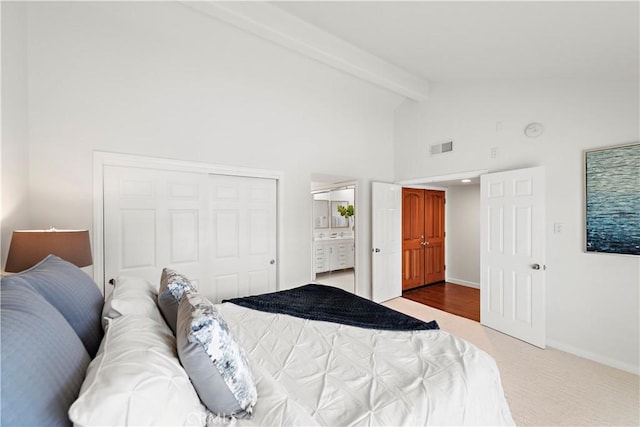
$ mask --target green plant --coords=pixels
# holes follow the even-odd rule
[[[337,209],[341,216],[348,218],[354,215],[354,207],[353,205],[349,205],[346,207],[338,204]]]

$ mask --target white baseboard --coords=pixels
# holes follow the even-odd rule
[[[478,283],[468,281],[460,279],[453,278],[449,277],[451,278],[446,278],[446,281],[451,283],[469,287],[473,288],[480,289],[480,284]]]
[[[546,343],[549,347],[551,347],[601,364],[628,372],[633,374],[640,375],[640,366],[629,364],[625,362],[607,357],[579,348],[556,341],[548,339]],[[451,277],[445,279],[446,281],[452,283],[479,289],[481,284]]]
[[[587,351],[583,349],[561,343],[557,341],[547,339],[546,344],[550,347],[596,362],[604,365],[618,369],[634,374],[639,375],[640,373],[640,366],[630,364],[613,359]]]

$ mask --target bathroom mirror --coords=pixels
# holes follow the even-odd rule
[[[329,200],[319,200],[314,197],[313,206],[313,219],[314,229],[329,228]]]

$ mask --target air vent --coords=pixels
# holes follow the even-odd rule
[[[439,144],[431,145],[430,148],[430,154],[432,155],[450,152],[453,150],[453,141],[450,141]]]

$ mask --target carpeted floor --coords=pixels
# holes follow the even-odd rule
[[[516,424],[520,426],[640,426],[640,376],[606,366],[551,348],[543,350],[483,326],[476,322],[460,317],[402,298],[397,298],[383,303],[388,307],[426,321],[437,320],[441,328],[473,343],[494,357],[500,369],[503,386]]]

